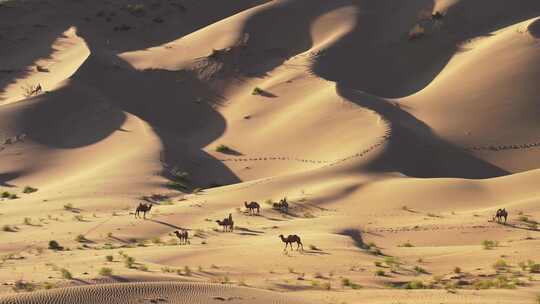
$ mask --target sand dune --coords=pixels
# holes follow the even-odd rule
[[[535,303],[538,287],[540,144],[537,87],[540,76],[540,1],[522,0],[519,4],[501,0],[335,0],[160,1],[137,3],[130,1],[27,1],[0,1],[0,227],[0,281],[0,303],[304,303]],[[285,250],[279,235],[299,234],[305,250]],[[134,209],[142,200],[154,204],[146,220],[135,218]],[[236,230],[225,233],[215,222],[232,213]],[[263,211],[257,216],[248,215],[243,202],[258,201]],[[492,218],[499,207],[510,211],[506,224]],[[188,230],[190,244],[180,244],[173,230]],[[290,205],[287,213],[273,208],[272,204],[286,197]],[[49,248],[52,239],[63,248]]]

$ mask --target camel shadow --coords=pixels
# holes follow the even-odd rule
[[[495,222],[497,221],[493,222],[497,224],[503,226],[512,228],[517,229],[531,231],[540,231],[540,229],[532,227],[526,227],[510,223],[510,222],[505,223],[501,222]]]
[[[175,229],[186,230],[188,230],[181,227],[163,221],[152,219],[146,219],[148,220],[155,223],[159,224],[164,225],[166,226]]]
[[[356,229],[346,229],[344,230],[338,233],[338,234],[347,236],[351,238],[356,246],[357,247],[361,249],[365,250],[369,249],[369,245],[368,247],[363,240],[362,233],[360,230]]]
[[[331,255],[331,253],[325,252],[321,250],[303,250],[302,249],[301,254],[308,255]]]
[[[236,229],[234,230],[239,231],[250,233],[256,235],[264,234],[266,232],[262,231],[254,230],[247,228],[238,226],[234,228]]]

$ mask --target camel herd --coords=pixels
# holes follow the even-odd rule
[[[286,238],[283,234],[278,236],[285,245],[284,252],[289,245],[292,251],[294,242],[297,246],[296,250],[303,249],[303,245],[301,239],[298,235],[288,235]],[[216,223],[223,228],[223,232],[232,232],[234,229],[234,222],[231,213],[228,216],[222,220],[216,220]],[[146,214],[151,210],[153,205],[150,203],[140,203],[135,210],[135,218],[140,218],[140,213],[143,212],[143,219],[146,219]],[[261,210],[260,204],[254,201],[249,203],[245,200],[244,205],[249,215],[259,215]],[[496,214],[493,217],[493,221],[502,222],[507,223],[508,211],[504,208],[497,210]],[[286,213],[288,212],[289,205],[286,198],[282,198],[278,203],[273,203],[273,209]],[[173,232],[179,239],[181,244],[189,244],[189,235],[187,230],[177,231],[179,230]]]
[[[291,250],[293,249],[292,243],[297,243],[297,250],[303,250],[303,245],[301,239],[298,235],[289,235],[285,238],[283,234],[278,236],[285,244],[285,251],[290,244]],[[231,213],[230,215],[222,220],[216,220],[216,223],[223,228],[223,232],[232,232],[234,229],[234,222]],[[146,214],[151,211],[153,204],[151,203],[139,203],[135,211],[135,218],[140,218],[140,213],[143,213],[143,219],[146,219]],[[260,204],[254,201],[249,203],[245,200],[244,205],[249,215],[259,215],[261,210]],[[278,210],[283,213],[287,213],[289,208],[289,203],[287,202],[287,198],[283,198],[277,203],[273,203],[273,209]],[[181,244],[189,244],[189,234],[187,230],[183,229],[181,231],[177,230],[173,232],[178,238]]]

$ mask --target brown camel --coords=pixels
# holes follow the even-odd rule
[[[279,203],[275,203],[273,204],[273,208],[282,211],[280,212],[288,213],[288,209],[289,205],[286,198],[282,198]]]
[[[135,214],[135,218],[140,217],[139,213],[142,212],[143,214],[143,218],[146,219],[146,213],[150,211],[151,210],[153,205],[150,203],[146,204],[144,203],[140,203],[136,209]]]
[[[253,201],[248,204],[247,202],[244,202],[245,207],[248,209],[250,215],[255,213],[255,209],[257,214],[261,213],[260,212],[260,205],[256,202]]]
[[[232,233],[234,226],[234,220],[233,222],[230,218],[226,218],[221,221],[220,220],[216,220],[216,222],[217,224],[223,227],[223,231],[231,231]]]
[[[498,209],[495,216],[494,216],[493,220],[497,219],[497,222],[501,222],[504,217],[504,223],[506,223],[507,222],[508,212],[507,212],[504,207],[503,209]]]
[[[303,245],[299,236],[297,235],[288,235],[286,239],[283,235],[279,235],[280,239],[286,244],[284,250],[284,251],[286,250],[288,245],[290,244],[291,250],[293,249],[292,244],[293,243],[297,243],[297,250],[301,247],[303,251]]]
[[[177,230],[178,231],[174,231],[174,233],[179,239],[181,244],[190,244],[189,239],[189,235],[187,230],[185,230],[181,231],[181,232]]]

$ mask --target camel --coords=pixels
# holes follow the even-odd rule
[[[507,222],[508,212],[507,212],[504,207],[503,209],[498,209],[495,216],[494,216],[493,220],[497,220],[497,222],[501,222],[504,217],[504,223],[506,223]]]
[[[221,221],[220,220],[216,220],[216,223],[221,226],[223,227],[223,231],[230,231],[232,232],[234,228],[234,223],[231,218],[226,218]]]
[[[146,219],[146,213],[150,211],[153,205],[151,203],[147,204],[143,203],[140,203],[136,209],[135,214],[135,218],[139,217],[140,219],[139,213],[142,212],[143,214],[143,218]]]
[[[248,209],[249,213],[249,214],[253,214],[255,212],[255,208],[258,215],[260,212],[260,205],[256,202],[253,201],[248,204],[247,202],[244,202],[245,207]]]
[[[275,203],[273,204],[273,208],[281,211],[282,212],[287,213],[289,205],[286,198],[282,198],[279,203]]]
[[[292,244],[293,243],[297,243],[297,250],[301,247],[303,251],[303,245],[299,236],[297,235],[288,235],[286,239],[283,235],[279,235],[280,239],[286,244],[284,250],[284,251],[286,250],[288,245],[290,244],[291,250],[293,249]]]
[[[184,231],[180,232],[177,230],[178,231],[174,231],[174,233],[179,239],[181,244],[190,244],[189,239],[189,235],[187,230],[182,230]]]

